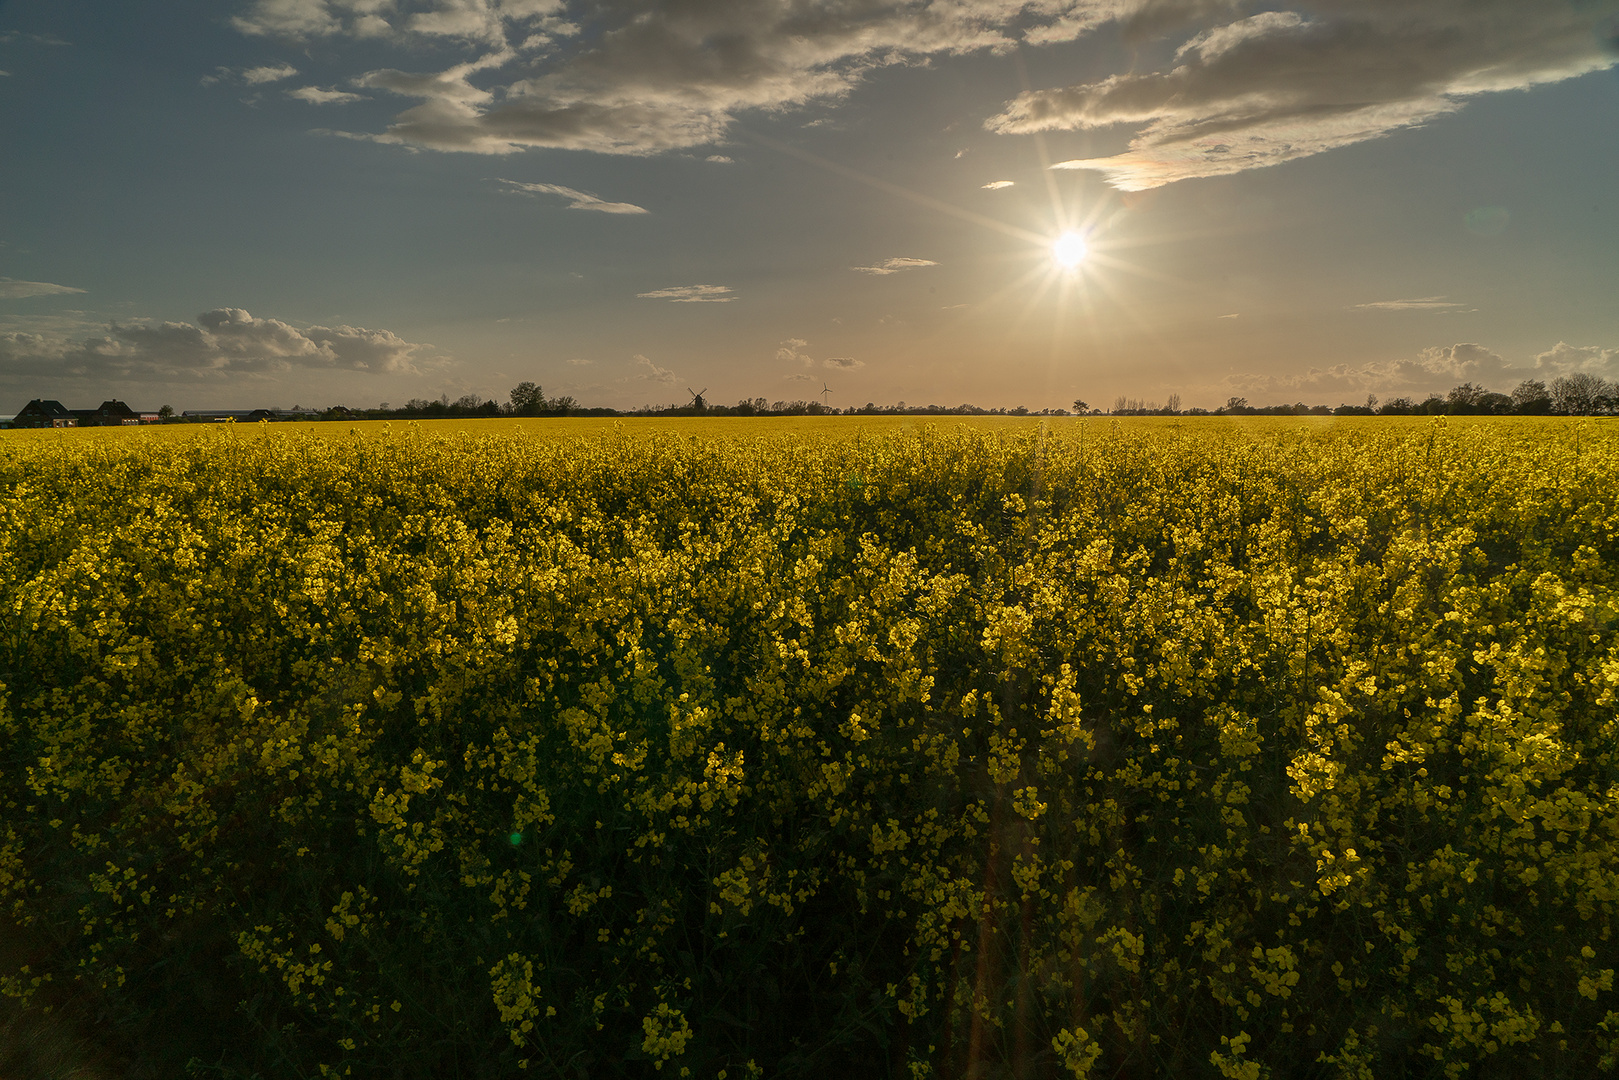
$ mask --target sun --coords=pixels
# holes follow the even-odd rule
[[[1086,258],[1088,251],[1086,240],[1081,234],[1073,231],[1066,231],[1056,238],[1051,244],[1051,254],[1054,261],[1065,270],[1075,270]]]

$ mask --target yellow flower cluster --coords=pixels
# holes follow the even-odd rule
[[[233,1075],[773,1076],[1538,1076],[1611,1071],[1619,1059],[1619,942],[1619,438],[1592,421],[1068,422],[865,430],[852,421],[813,429],[597,426],[575,437],[402,428],[319,436],[257,427],[158,440],[69,437],[0,441],[0,902],[39,945],[0,978],[7,995],[89,994],[155,1071],[179,1076],[190,1059]]]

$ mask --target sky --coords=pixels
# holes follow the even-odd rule
[[[1467,380],[1497,391],[1579,370],[1619,378],[1619,0],[633,0],[172,0],[144,6],[73,0],[0,0],[0,415],[40,396],[82,409],[116,396],[138,409],[365,407],[471,394],[503,402],[520,381],[597,406],[810,399],[841,408],[873,402],[1042,409],[1146,401],[1348,404],[1441,392]]]

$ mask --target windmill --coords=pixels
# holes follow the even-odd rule
[[[831,392],[827,385],[823,380],[823,391],[820,392],[823,397],[823,407],[826,403],[826,400]]]
[[[706,393],[706,388],[702,391],[693,392],[688,387],[688,393],[692,395],[691,407],[698,412],[703,412],[706,408],[706,403],[703,394]]]

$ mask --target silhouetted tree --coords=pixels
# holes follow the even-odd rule
[[[510,410],[513,415],[524,416],[537,415],[546,409],[546,403],[541,386],[529,381],[523,381],[509,392]]]
[[[1552,410],[1552,399],[1545,383],[1538,380],[1526,379],[1513,391],[1510,399],[1515,412],[1527,415],[1544,415]]]
[[[1604,379],[1584,372],[1577,372],[1572,374],[1558,377],[1551,385],[1550,392],[1553,408],[1558,412],[1570,415],[1587,415],[1603,411],[1612,395],[1612,391]]]

